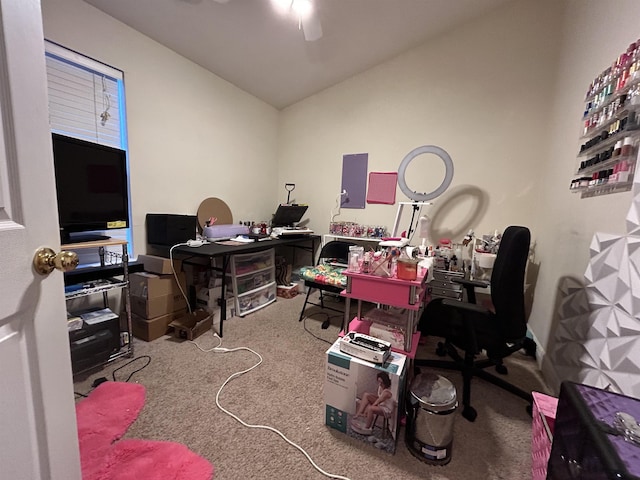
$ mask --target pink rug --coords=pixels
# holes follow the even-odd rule
[[[178,443],[132,439],[118,441],[137,417],[144,405],[145,391],[143,385],[120,382],[103,382],[91,394],[76,405],[76,410],[83,480],[138,480],[143,479],[166,480],[211,480],[214,469],[210,462],[191,451],[185,446]]]

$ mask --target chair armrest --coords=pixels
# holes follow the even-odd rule
[[[468,280],[463,278],[457,279],[453,277],[452,282],[462,285],[467,295],[467,301],[472,304],[476,303],[475,287],[483,288],[487,288],[491,282],[474,280]]]
[[[447,299],[442,299],[442,305],[445,306],[455,308],[455,309],[471,311],[482,314],[490,314],[491,312],[489,309],[483,306],[472,303],[462,302],[457,300]]]
[[[478,280],[470,280],[461,278],[461,279],[456,278],[452,278],[451,280],[454,284],[455,283],[463,285],[466,289],[467,286],[471,287],[475,287],[486,288],[490,285],[490,282],[486,281]]]
[[[489,316],[491,313],[489,309],[483,306],[472,303],[463,302],[450,299],[442,299],[442,305],[457,310],[461,322],[461,326],[464,332],[463,336],[465,345],[463,350],[470,352],[478,352],[479,350],[476,327],[477,327],[477,315],[465,314],[466,313],[476,313],[476,314]]]

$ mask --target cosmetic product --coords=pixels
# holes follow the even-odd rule
[[[621,153],[623,141],[621,140],[619,140],[615,143],[612,155],[614,157],[619,156]]]
[[[633,154],[634,150],[633,139],[630,137],[625,137],[623,141],[623,144],[621,148],[621,155],[624,156],[628,156]]]

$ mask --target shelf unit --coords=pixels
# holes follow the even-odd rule
[[[587,92],[583,118],[582,145],[577,156],[578,167],[570,185],[570,192],[581,194],[581,198],[587,198],[632,190],[640,140],[640,44],[634,43],[592,82]]]
[[[132,357],[134,352],[132,340],[132,328],[129,283],[129,277],[130,269],[127,244],[125,240],[110,239],[97,241],[62,245],[62,251],[74,251],[97,248],[101,266],[82,268],[65,273],[65,300],[69,301],[94,295],[102,295],[102,304],[105,309],[109,308],[109,292],[121,291],[121,301],[124,307],[125,324],[121,326],[120,315],[116,312],[111,326],[99,327],[95,324],[84,322],[82,328],[78,330],[71,330],[69,334],[70,342],[78,342],[85,351],[86,357],[74,363],[74,375],[124,356]],[[98,352],[94,355],[91,351],[91,341],[96,340],[95,347],[104,346],[105,341],[100,339],[106,330],[111,330],[118,337],[107,342],[113,344],[114,348],[107,353]],[[106,250],[107,247],[119,247],[123,250],[121,254],[115,254]],[[107,256],[117,258],[117,263],[107,264]],[[138,265],[134,270],[141,270],[142,265]]]
[[[375,250],[382,239],[374,237],[355,237],[333,234],[323,234],[323,245],[330,241],[336,240],[340,240],[349,241],[356,243],[361,243],[366,245],[370,244],[371,247]]]
[[[357,314],[355,319],[362,319],[362,301],[401,308],[406,310],[404,354],[415,355],[415,351],[419,337],[417,330],[417,324],[427,290],[427,274],[415,280],[404,280],[396,278],[391,278],[345,271],[347,278],[347,287],[341,294],[345,299],[345,312],[343,324],[343,331],[347,332],[351,322],[350,305],[351,300],[357,300]]]
[[[275,277],[275,252],[273,248],[259,252],[233,255],[231,260],[232,288],[235,298],[237,315],[241,317],[263,308],[276,300],[277,288]]]

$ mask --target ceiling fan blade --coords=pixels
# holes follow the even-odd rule
[[[323,34],[321,25],[319,19],[316,14],[313,14],[301,19],[301,23],[304,36],[306,41],[315,41],[321,38]]]

